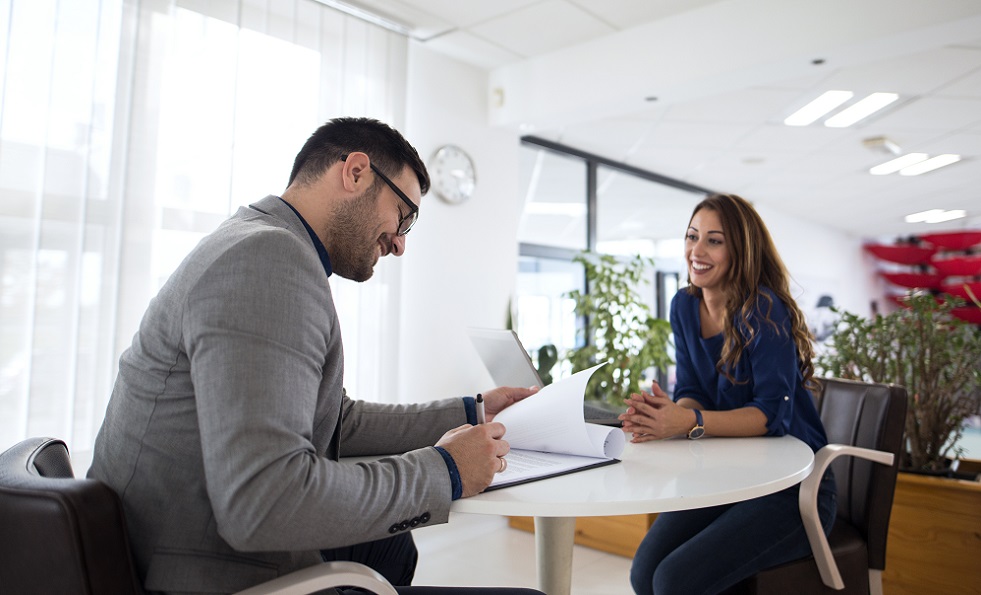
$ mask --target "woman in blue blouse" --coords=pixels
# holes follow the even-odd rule
[[[816,451],[828,442],[809,389],[813,386],[812,342],[804,317],[789,293],[789,276],[759,215],[747,201],[734,195],[711,195],[695,207],[684,241],[689,285],[677,293],[671,304],[671,321],[676,345],[677,381],[673,400],[655,383],[650,394],[632,395],[622,420],[634,443],[671,437],[794,435]],[[634,555],[630,579],[636,594],[716,594],[758,571],[811,554],[798,509],[798,485],[774,494],[735,504],[660,514]],[[819,515],[827,533],[835,517],[835,483],[829,471],[822,481],[819,496]]]

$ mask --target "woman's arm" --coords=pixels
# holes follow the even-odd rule
[[[725,411],[717,411],[703,410],[702,415],[706,435],[739,437],[740,436],[760,436],[767,433],[767,418],[758,407],[743,407],[737,409]],[[700,404],[692,399],[681,398],[677,403],[680,407],[690,409],[703,409]],[[694,414],[689,412],[688,416],[692,423],[685,432],[694,426]]]
[[[672,301],[671,316],[672,327],[675,331],[677,376],[675,395],[677,402],[673,402],[659,386],[653,383],[651,392],[633,396],[627,402],[629,409],[621,418],[625,430],[632,433],[635,442],[657,439],[686,434],[695,426],[696,418],[691,409],[701,409],[706,434],[718,436],[758,436],[768,434],[778,434],[786,408],[787,383],[792,381],[796,367],[796,352],[792,341],[779,330],[766,322],[758,327],[755,340],[745,347],[743,355],[749,365],[747,371],[753,376],[754,394],[750,402],[734,403],[714,403],[718,406],[734,408],[721,410],[711,409],[705,404],[716,402],[718,397],[710,399],[699,389],[700,372],[692,357],[687,335],[695,339],[696,320],[689,308],[682,307],[683,296],[679,295]],[[786,322],[787,314],[780,303],[775,311],[778,326]]]

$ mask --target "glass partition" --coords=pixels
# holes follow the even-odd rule
[[[683,238],[692,210],[704,195],[672,187],[605,166],[599,165],[597,172],[597,205],[596,209],[597,231],[596,252],[628,256],[639,254],[654,258],[657,270],[681,272],[685,270],[683,254]]]
[[[566,248],[579,251],[587,248],[586,163],[581,160],[532,146],[523,145],[521,150],[520,185],[524,192],[524,204],[518,234],[519,242]]]
[[[536,256],[520,256],[519,261],[513,327],[538,368],[539,364],[539,348],[550,343],[556,347],[560,363],[551,373],[557,379],[571,374],[571,364],[562,361],[567,350],[576,346],[577,326],[580,322],[575,316],[573,300],[566,295],[573,290],[584,291],[584,271],[580,264],[566,260]]]

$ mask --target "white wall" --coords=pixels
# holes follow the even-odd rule
[[[503,328],[517,269],[517,230],[519,213],[518,166],[519,135],[513,131],[488,126],[487,73],[412,43],[409,50],[408,101],[404,134],[426,160],[443,144],[455,144],[465,149],[476,162],[477,184],[473,198],[461,205],[448,205],[431,193],[423,199],[419,221],[407,238],[407,252],[402,258],[402,292],[400,319],[399,400],[403,402],[425,401],[456,395],[472,395],[493,386],[465,333],[468,326]]]
[[[465,334],[468,326],[502,328],[516,275],[519,208],[518,169],[519,135],[516,131],[488,125],[488,73],[411,43],[409,54],[409,87],[404,134],[427,160],[440,145],[450,143],[464,147],[476,161],[477,185],[473,198],[463,205],[449,206],[432,193],[423,199],[419,222],[408,237],[406,255],[402,257],[399,348],[398,401],[415,402],[479,392],[493,385]],[[838,306],[867,316],[871,299],[880,294],[869,259],[864,253],[859,239],[760,205],[759,209],[794,280],[793,292],[805,314],[811,315],[820,295],[831,294]]]
[[[831,295],[836,305],[851,312],[865,316],[869,316],[871,300],[878,299],[882,308],[880,284],[876,281],[872,260],[862,248],[862,240],[842,232],[783,213],[776,209],[763,205],[755,205],[768,228],[792,278],[791,291],[803,311],[809,316],[814,312],[818,298],[825,294]]]

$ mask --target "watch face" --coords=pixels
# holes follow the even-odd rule
[[[449,203],[454,204],[462,203],[471,197],[475,188],[476,176],[474,164],[468,154],[460,148],[454,145],[445,145],[436,151],[429,166],[433,189],[440,198]]]
[[[696,426],[689,432],[688,437],[690,439],[696,439],[701,437],[705,432],[704,428],[700,426]]]

